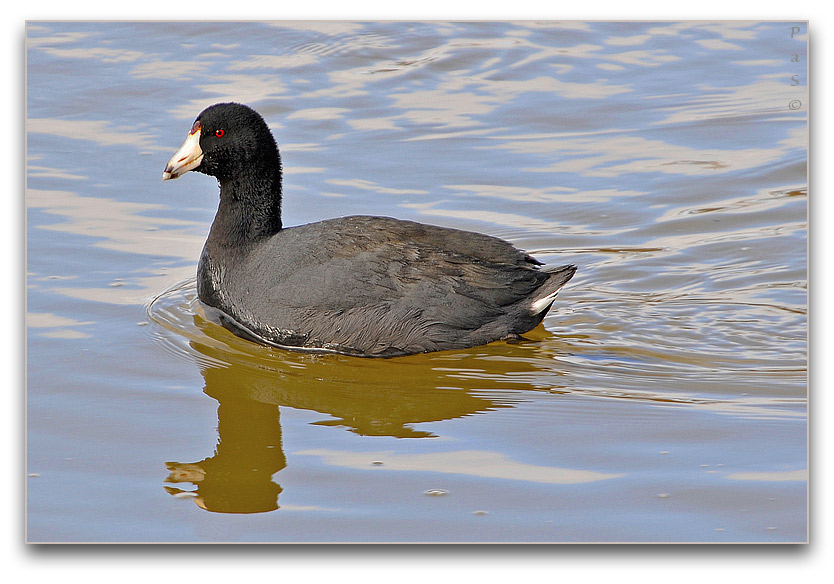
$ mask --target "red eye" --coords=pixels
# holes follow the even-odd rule
[[[220,129],[216,130],[215,134],[218,138],[222,138],[224,136],[225,132],[223,129]]]

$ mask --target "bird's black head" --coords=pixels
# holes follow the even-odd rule
[[[209,240],[223,241],[232,245],[275,233],[281,229],[281,186],[282,174],[280,157],[276,143],[266,123],[258,113],[244,105],[233,103],[221,103],[206,108],[196,119],[184,143],[169,161],[162,176],[163,180],[176,178],[191,170],[217,177],[220,187],[220,204]]]
[[[280,159],[275,141],[265,121],[257,112],[245,105],[234,103],[221,103],[210,106],[198,115],[188,136],[182,146],[169,161],[163,174],[163,180],[176,178],[191,170],[214,176],[222,183],[231,180],[257,179],[266,176],[272,177],[276,171],[280,172]]]

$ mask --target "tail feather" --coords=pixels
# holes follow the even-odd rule
[[[556,296],[561,289],[573,276],[578,268],[574,265],[564,265],[553,268],[546,268],[542,271],[548,272],[550,276],[546,282],[536,290],[535,294],[530,297],[531,303],[531,313],[536,316],[549,310]]]

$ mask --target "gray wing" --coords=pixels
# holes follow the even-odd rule
[[[483,235],[389,219],[357,217],[305,226],[290,236],[301,237],[309,244],[296,258],[280,257],[280,246],[270,246],[268,253],[257,259],[261,269],[275,274],[267,296],[255,306],[257,320],[305,334],[309,343],[352,347],[361,352],[381,354],[443,348],[447,344],[460,345],[462,337],[472,338],[472,345],[488,342],[507,334],[513,311],[529,310],[529,306],[520,307],[550,276],[536,267],[541,263],[503,240]]]

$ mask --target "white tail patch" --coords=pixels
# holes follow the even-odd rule
[[[547,309],[554,302],[555,298],[559,292],[563,288],[561,287],[556,290],[550,294],[539,299],[534,301],[531,306],[531,311],[533,315],[538,314]]]

